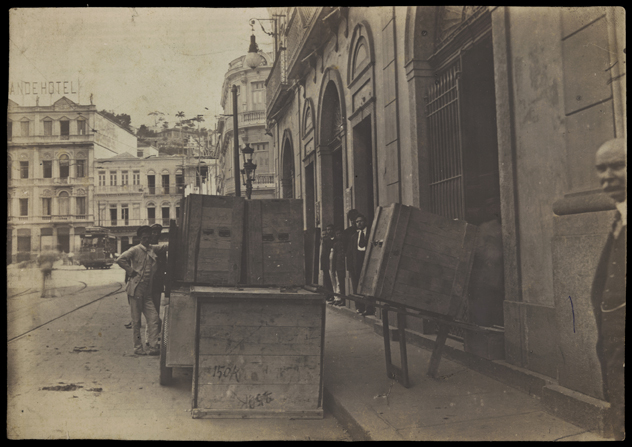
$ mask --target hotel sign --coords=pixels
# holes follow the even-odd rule
[[[11,81],[9,84],[9,96],[18,95],[22,96],[29,95],[39,96],[40,95],[64,95],[77,94],[79,86],[78,81],[60,80],[62,81]]]

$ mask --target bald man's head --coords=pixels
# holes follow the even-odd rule
[[[599,148],[596,154],[596,168],[601,185],[604,192],[617,202],[622,202],[626,200],[627,194],[627,174],[626,151],[626,144],[624,139],[614,139],[606,142]]]

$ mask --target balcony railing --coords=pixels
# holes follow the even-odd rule
[[[310,32],[313,22],[322,8],[316,7],[298,7],[290,24],[287,41],[287,60],[290,64],[294,62],[298,53],[303,45],[303,41],[306,33]]]
[[[120,194],[123,193],[139,193],[143,192],[146,187],[142,185],[121,185],[111,186],[95,186],[95,194],[116,193]]]
[[[12,135],[12,137],[8,139],[9,142],[20,144],[20,143],[25,144],[35,143],[39,144],[48,143],[48,142],[53,143],[60,141],[79,142],[90,142],[94,141],[94,134],[90,134],[82,135],[40,135],[18,136]]]
[[[8,222],[29,222],[33,223],[42,222],[49,222],[80,221],[92,220],[93,216],[89,214],[85,214],[63,215],[45,215],[23,216],[8,216]]]
[[[274,174],[256,174],[255,184],[270,184],[274,183]]]
[[[281,93],[281,90],[287,89],[287,73],[286,69],[287,55],[287,50],[281,49],[278,52],[272,69],[266,81],[266,110],[269,116],[273,109],[274,104]]]
[[[253,110],[255,111],[238,112],[238,124],[240,128],[247,125],[264,125],[266,121],[266,110]],[[225,130],[232,130],[233,126],[233,121],[231,117],[225,121]]]
[[[172,184],[160,186],[132,185],[101,186],[95,187],[95,194],[108,194],[139,193],[145,193],[151,195],[183,195],[185,185],[172,183]]]

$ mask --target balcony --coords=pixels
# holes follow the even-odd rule
[[[8,216],[7,221],[13,223],[26,223],[55,222],[67,222],[88,221],[92,221],[93,217],[92,215],[83,213],[85,214],[65,215],[46,215],[38,216],[40,215],[32,216]]]
[[[12,139],[7,140],[13,144],[57,144],[62,141],[66,144],[69,143],[87,143],[94,142],[94,134],[81,135],[40,135],[18,136],[12,135]]]
[[[95,194],[124,194],[128,193],[132,194],[141,193],[147,188],[142,185],[118,185],[116,186],[95,186]]]
[[[240,129],[246,126],[265,125],[266,121],[266,110],[256,110],[252,111],[240,112],[238,114],[238,125]],[[233,128],[233,121],[232,117],[225,120],[225,131],[231,131]]]
[[[315,54],[316,50],[321,47],[327,41],[330,32],[320,19],[335,9],[331,7],[296,7],[288,23],[287,48],[278,52],[273,68],[266,82],[267,112],[268,120],[282,107],[286,97],[289,81],[293,79],[300,79],[308,68],[302,61],[311,54]]]
[[[274,184],[274,174],[258,174],[257,173],[256,178],[254,183],[257,185],[272,184]]]

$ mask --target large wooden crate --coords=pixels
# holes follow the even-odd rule
[[[305,284],[305,269],[303,215],[302,199],[263,199],[261,200],[250,200],[246,202],[246,223],[245,246],[246,274],[246,284],[253,285],[300,285]]]
[[[391,300],[409,307],[455,317],[463,301],[466,292],[474,254],[477,232],[477,227],[464,221],[454,220],[423,211],[413,207],[395,203],[385,207],[377,207],[376,214],[371,229],[365,258],[358,287],[358,294]]]
[[[283,293],[280,288],[230,288],[193,286],[190,295],[196,300],[195,351],[192,398],[192,417],[237,418],[285,417],[292,418],[323,418],[323,355],[325,320],[325,296],[300,289]]]
[[[217,196],[191,194],[185,198],[183,220],[180,232],[181,256],[178,263],[179,271],[178,279],[190,283],[200,283],[212,285],[234,285],[240,282],[242,264],[243,234],[245,200],[239,197]]]

